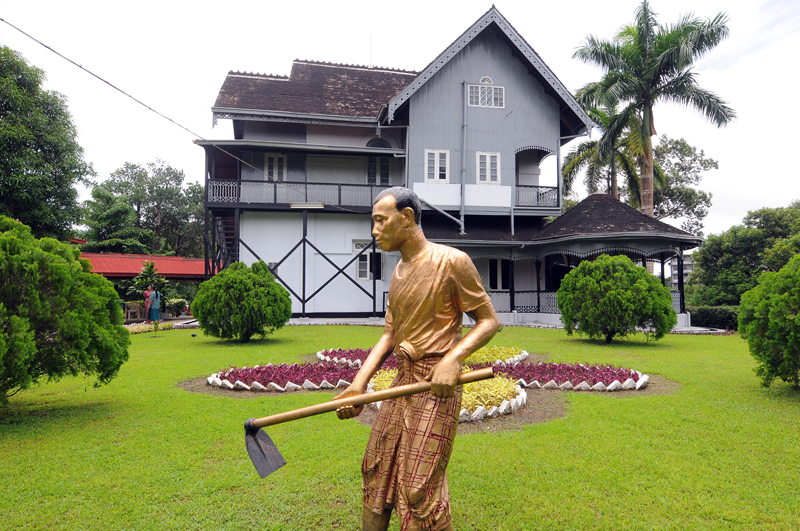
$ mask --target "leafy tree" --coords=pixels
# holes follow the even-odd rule
[[[722,13],[706,21],[686,15],[676,23],[667,27],[660,25],[646,0],[636,10],[634,24],[623,27],[611,42],[589,36],[573,56],[579,60],[599,66],[606,72],[601,80],[584,86],[578,93],[579,100],[585,105],[623,105],[622,110],[611,119],[599,144],[601,158],[607,159],[626,127],[635,119],[640,123],[644,154],[640,165],[642,212],[650,216],[654,215],[653,191],[654,187],[654,155],[651,136],[656,134],[653,116],[653,106],[660,101],[669,101],[696,108],[717,126],[723,126],[735,118],[735,112],[716,95],[699,87],[692,70],[693,62],[703,56],[723,40],[729,33],[726,16]]]
[[[709,235],[700,249],[693,254],[695,268],[688,282],[693,286],[691,304],[699,306],[739,305],[742,294],[756,286],[759,275],[766,271],[775,271],[786,264],[800,246],[800,203],[795,202],[785,208],[763,208],[749,213],[743,220],[743,225],[736,225],[719,235]]]
[[[747,340],[751,354],[757,361],[756,374],[761,378],[763,386],[769,387],[777,377],[796,388],[800,388],[800,323],[797,318],[800,308],[800,256],[795,256],[779,272],[768,272],[761,275],[757,286],[742,296],[739,314],[739,329],[743,339]]]
[[[676,312],[671,308],[672,298],[669,289],[661,285],[658,279],[642,268],[637,266],[626,256],[602,255],[593,261],[585,260],[564,277],[557,293],[557,299],[562,321],[569,336],[575,330],[592,338],[604,338],[606,343],[610,343],[614,336],[625,336],[639,329],[651,330],[645,334],[652,339],[660,339],[677,324]]]
[[[80,253],[68,245],[49,238],[35,239],[28,227],[7,217],[0,216],[0,403],[6,403],[8,398],[45,378],[55,381],[66,375],[97,375],[97,385],[107,383],[116,376],[120,367],[128,358],[129,334],[122,326],[124,317],[112,284],[100,275],[91,273],[88,261],[78,259]]]
[[[663,174],[663,185],[654,187],[654,218],[659,219],[674,218],[672,219],[684,218],[682,229],[694,234],[702,235],[702,220],[707,216],[711,203],[711,194],[695,188],[701,181],[703,172],[718,168],[717,161],[705,157],[704,151],[691,146],[683,139],[672,139],[662,134],[654,154],[656,166]]]
[[[16,52],[5,46],[0,48],[0,214],[15,218],[29,226],[36,237],[53,237],[63,240],[70,236],[72,225],[80,220],[81,212],[77,200],[76,183],[90,183],[94,173],[92,166],[84,161],[82,149],[76,141],[77,133],[63,95],[42,88],[45,76],[43,71],[30,65]]]
[[[103,186],[119,197],[124,197],[135,213],[134,227],[152,231],[153,235],[152,252],[158,254],[175,254],[181,256],[201,256],[203,249],[202,233],[204,188],[198,183],[190,184],[187,188],[183,188],[184,172],[174,168],[161,161],[146,164],[146,167],[126,162],[123,167],[113,172]]]
[[[85,252],[100,252],[134,254],[149,254],[149,246],[153,239],[152,231],[136,227],[134,223],[135,217],[135,211],[125,200],[125,196],[116,196],[105,187],[101,185],[92,189],[92,198],[84,203],[85,213],[84,222],[89,228],[84,235],[88,242],[80,249]]]
[[[236,262],[207,281],[201,284],[192,306],[192,313],[197,319],[205,334],[224,339],[235,339],[245,343],[254,335],[265,336],[282,327],[291,318],[291,301],[285,288],[277,283],[264,262],[259,261],[250,267],[241,262]]]

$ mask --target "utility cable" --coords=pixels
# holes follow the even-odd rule
[[[1,21],[68,62],[72,64],[150,111],[165,119],[215,148],[262,175],[267,179],[270,179],[264,171],[259,169],[218,145],[186,127],[160,112],[154,109],[120,88],[67,57],[6,20],[0,17]],[[307,190],[303,190],[281,181],[271,181],[277,184],[302,194],[308,199],[312,199],[320,203],[324,203],[323,201],[308,194]],[[353,210],[345,208],[339,205],[329,205],[346,212],[357,213],[362,214],[363,212]]]

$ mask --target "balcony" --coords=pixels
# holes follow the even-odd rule
[[[244,180],[240,181],[216,179],[208,181],[208,203],[227,203],[275,205],[282,205],[294,203],[321,203],[331,206],[364,207],[371,208],[374,197],[388,186],[369,185],[312,183]]]
[[[558,207],[559,200],[558,187],[536,186],[528,186],[516,185],[516,192],[515,207]]]

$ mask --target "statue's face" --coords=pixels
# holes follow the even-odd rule
[[[373,228],[372,235],[376,238],[376,242],[383,251],[389,252],[399,250],[409,237],[413,226],[413,211],[408,207],[403,212],[399,212],[396,207],[395,197],[387,195],[373,205],[372,215],[373,221]]]

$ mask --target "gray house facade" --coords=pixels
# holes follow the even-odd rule
[[[206,273],[210,276],[234,261],[265,261],[293,297],[293,312],[299,316],[382,316],[391,273],[400,255],[382,252],[372,242],[370,213],[373,197],[385,187],[400,185],[412,188],[424,202],[422,225],[429,239],[461,248],[472,257],[504,322],[558,322],[555,292],[563,275],[580,261],[606,252],[627,254],[638,261],[666,261],[699,244],[698,238],[643,215],[617,201],[591,197],[552,223],[545,219],[563,212],[559,163],[553,175],[542,175],[542,162],[550,156],[559,161],[561,147],[575,137],[587,134],[593,123],[561,82],[494,6],[420,72],[295,60],[289,77],[229,72],[213,108],[214,120],[231,120],[233,139],[195,142],[204,148],[206,164]],[[680,292],[675,307],[682,310]]]

